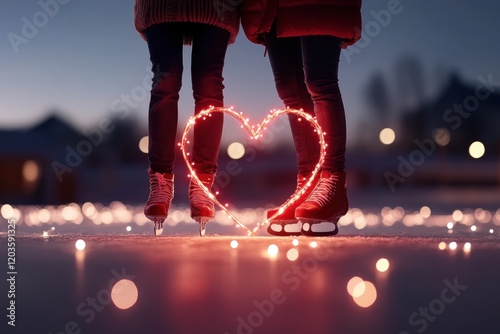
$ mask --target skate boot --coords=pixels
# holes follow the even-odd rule
[[[189,186],[189,193],[188,193],[191,209],[191,217],[201,225],[199,230],[200,236],[204,236],[206,231],[206,225],[211,218],[212,220],[215,216],[215,209],[213,201],[212,201],[198,184],[191,178]],[[215,174],[197,174],[198,178],[203,184],[206,187],[210,190],[214,182]]]
[[[322,171],[318,184],[307,199],[295,210],[295,217],[302,222],[302,234],[309,236],[327,236],[336,235],[338,232],[337,222],[348,210],[348,202],[346,190],[345,172],[337,172],[333,173],[326,171]],[[334,225],[327,231],[322,231],[312,227],[319,227],[319,224],[329,226]]]
[[[160,235],[163,231],[163,222],[167,217],[169,208],[173,199],[174,185],[174,178],[173,174],[161,173],[153,172],[150,168],[148,171],[150,183],[150,193],[144,209],[144,213],[146,217],[154,222],[154,235]]]
[[[288,207],[281,213],[271,220],[267,230],[268,234],[279,236],[291,236],[302,235],[301,231],[293,225],[299,223],[298,219],[295,216],[295,209],[305,201],[308,197],[314,188],[314,186],[318,178],[317,176],[312,182],[312,183],[300,196],[292,205]],[[289,197],[292,198],[297,196],[299,191],[308,181],[312,174],[298,174],[297,176],[297,187],[294,193]],[[277,213],[280,209],[280,207],[267,210],[266,217],[268,219]],[[294,227],[287,230],[287,226]]]

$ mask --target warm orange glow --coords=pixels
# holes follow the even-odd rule
[[[420,210],[420,215],[424,218],[429,218],[431,215],[431,209],[429,207],[425,206],[423,206]]]
[[[23,175],[24,179],[28,182],[34,182],[39,179],[40,169],[36,162],[32,160],[27,160],[23,165]]]
[[[354,300],[357,305],[364,308],[370,307],[376,300],[377,298],[377,292],[375,287],[372,283],[368,281],[364,281],[365,289],[364,288],[364,293],[358,297],[353,297]]]
[[[111,291],[111,298],[116,307],[120,309],[127,309],[133,306],[137,302],[138,296],[138,290],[134,282],[130,280],[126,279],[122,279],[116,282]]]
[[[438,128],[433,131],[433,138],[436,143],[440,146],[447,146],[449,143],[451,138],[449,130],[445,128]]]
[[[446,248],[446,243],[444,242],[440,242],[438,246],[439,249],[441,250],[445,250]]]

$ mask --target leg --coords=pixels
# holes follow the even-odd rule
[[[181,86],[183,66],[182,61],[183,35],[183,24],[173,23],[165,23],[150,27],[146,32],[146,36],[152,64],[153,82],[149,107],[149,161],[152,171],[163,173],[172,173],[175,153],[175,145],[178,117],[178,102]]]
[[[191,71],[192,79],[193,93],[195,104],[195,115],[211,106],[218,107],[223,107],[223,69],[226,51],[229,38],[229,32],[220,28],[211,25],[195,24],[193,27],[193,38]],[[193,150],[193,156],[194,168],[198,173],[211,174],[215,174],[217,170],[217,161],[221,140],[223,124],[223,113],[214,113],[211,117],[196,123],[194,127]]]
[[[223,78],[222,74],[229,37],[229,32],[215,26],[199,24],[192,24],[193,35],[192,60],[191,68],[193,92],[195,104],[195,115],[211,106],[218,107],[223,107]],[[207,189],[211,189],[217,169],[217,162],[222,133],[224,115],[220,113],[215,113],[203,120],[198,120],[194,126],[193,151],[193,158],[194,168],[199,179]],[[189,197],[191,209],[191,217],[200,223],[200,235],[204,236],[207,222],[215,216],[215,210],[214,203],[204,192],[199,185],[191,180],[189,187]]]
[[[302,109],[306,112],[314,116],[313,103],[310,95],[305,84],[302,55],[301,51],[300,38],[276,38],[276,24],[274,24],[270,33],[266,35],[266,38],[270,61],[278,94],[285,106],[295,109]],[[296,115],[290,115],[289,119],[293,138],[296,150],[298,170],[299,174],[310,174],[314,168],[319,158],[319,148],[317,136],[313,129],[307,122],[299,121]]]
[[[341,39],[331,36],[306,36],[301,38],[302,52],[305,76],[307,88],[311,95],[317,120],[325,134],[325,140],[327,144],[325,162],[322,169],[332,172],[343,172],[345,161],[346,129],[345,113],[341,95],[338,83],[338,69],[341,46]]]
[[[304,62],[304,68],[307,88],[311,94],[317,119],[325,134],[326,148],[326,155],[319,181],[308,199],[301,204],[295,211],[295,216],[302,221],[302,233],[309,236],[326,236],[338,234],[337,221],[348,211],[348,201],[346,191],[346,183],[344,170],[346,133],[345,114],[338,83],[338,68],[341,46],[341,39],[331,36],[306,36],[301,38],[302,54]],[[325,226],[328,230],[321,228]]]

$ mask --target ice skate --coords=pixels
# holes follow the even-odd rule
[[[302,234],[308,236],[329,236],[336,235],[338,231],[337,221],[348,211],[348,202],[346,190],[345,172],[339,172],[333,173],[326,171],[322,171],[317,185],[310,195],[295,211],[295,217],[302,222]]]
[[[315,178],[310,186],[306,188],[296,201],[271,220],[267,228],[267,232],[272,235],[279,236],[297,236],[302,234],[299,220],[295,216],[295,209],[304,202],[313,190],[317,178]],[[308,181],[312,174],[297,174],[297,188],[290,198],[292,198],[299,195],[299,191]],[[266,218],[268,219],[277,213],[282,208],[278,207],[267,211]]]
[[[191,217],[199,223],[199,232],[200,236],[204,236],[206,232],[206,226],[209,220],[213,219],[215,216],[215,209],[213,201],[212,201],[198,184],[191,178],[189,186],[189,198],[191,210]],[[197,174],[197,176],[204,186],[210,190],[213,184],[215,176],[214,174]]]
[[[174,185],[174,178],[173,174],[162,173],[158,173],[148,170],[148,172],[150,183],[150,193],[144,209],[144,213],[146,217],[154,222],[154,235],[161,235],[163,231],[163,223],[167,217],[169,208],[173,199]]]

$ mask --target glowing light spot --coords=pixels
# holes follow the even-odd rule
[[[312,248],[316,248],[318,245],[319,244],[315,241],[313,241],[310,243],[310,247]]]
[[[455,210],[452,215],[453,220],[456,221],[460,221],[462,220],[464,216],[462,212],[463,211],[457,210]]]
[[[243,145],[241,143],[237,142],[234,142],[230,144],[227,149],[227,152],[230,158],[237,160],[243,157],[245,153],[245,149]]]
[[[236,240],[232,240],[230,243],[230,247],[234,249],[236,249],[238,246],[238,241]]]
[[[440,242],[438,246],[439,249],[441,250],[445,250],[446,248],[446,243],[444,242]]]
[[[449,222],[447,223],[447,227],[449,230],[453,229],[454,225],[454,223],[453,222]]]
[[[8,219],[12,218],[14,214],[14,210],[12,206],[8,204],[3,204],[0,210],[0,212],[3,218]]]
[[[292,244],[292,245],[297,246],[299,245],[299,240],[297,239],[293,239]]]
[[[39,178],[40,172],[38,164],[36,162],[32,160],[27,160],[23,165],[23,171],[22,169],[23,177],[24,179],[29,182],[33,182],[37,180]]]
[[[465,250],[463,251],[467,251],[467,252],[471,250],[471,244],[470,242],[466,242],[464,245],[463,249]]]
[[[469,147],[469,152],[470,156],[476,159],[480,158],[484,155],[485,151],[485,149],[484,144],[478,141],[474,141]]]
[[[364,291],[361,295],[357,297],[353,296],[353,299],[356,304],[361,307],[365,308],[369,307],[376,301],[377,297],[377,292],[375,287],[372,283],[368,281],[364,281],[364,287],[365,285]]]
[[[443,147],[448,145],[450,141],[451,138],[449,130],[445,128],[438,128],[433,131],[432,135],[434,140],[438,145]]]
[[[491,228],[489,231],[490,234],[493,234],[494,232],[493,228],[492,230]]]
[[[135,284],[131,280],[125,279],[121,279],[114,285],[111,291],[111,298],[116,307],[120,309],[127,309],[133,306],[137,302],[138,296],[138,290]]]
[[[477,227],[474,225],[473,224],[470,228],[472,232],[473,230],[473,232],[477,230]]]
[[[75,244],[76,249],[79,250],[84,250],[86,246],[86,244],[84,240],[80,239],[78,239]]]
[[[298,259],[299,254],[298,250],[294,248],[288,250],[286,255],[288,260],[290,261],[294,261]]]
[[[388,145],[392,144],[395,140],[395,133],[393,129],[389,128],[386,128],[382,129],[379,135],[379,138],[382,143],[386,145]]]
[[[147,154],[149,150],[149,137],[147,136],[145,136],[141,138],[138,145],[141,152]]]
[[[132,230],[131,226],[127,226],[126,229],[127,232],[130,232]]]
[[[364,286],[364,281],[359,277],[355,276],[350,279],[347,285],[347,289],[348,293],[353,297],[356,289],[356,294],[357,296],[361,295],[364,291],[365,287]]]
[[[378,271],[383,272],[387,271],[389,267],[389,262],[386,258],[382,258],[378,260],[376,264],[376,267]]]
[[[278,253],[278,246],[274,244],[271,244],[268,248],[268,254],[272,257],[276,256]]]
[[[449,248],[452,250],[455,250],[457,247],[457,243],[453,241],[454,242],[450,242],[449,244]]]
[[[43,235],[44,238],[48,238],[49,236],[49,235],[48,231],[43,231],[42,237]]]
[[[424,218],[429,218],[431,215],[431,209],[429,207],[425,206],[423,206],[420,210],[420,215]]]

